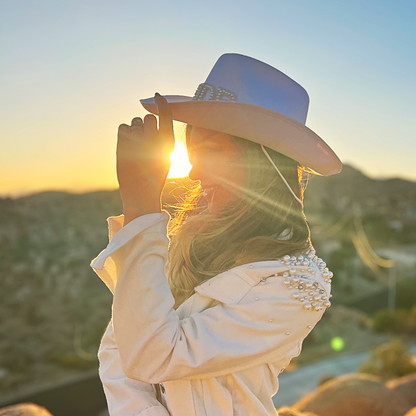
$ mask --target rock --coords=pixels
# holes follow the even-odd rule
[[[320,386],[328,381],[329,381],[335,378],[335,376],[334,375],[330,373],[326,373],[321,376],[318,381],[318,386]]]
[[[43,407],[33,403],[20,403],[17,404],[0,408],[0,416],[53,416],[47,409]]]
[[[399,378],[388,380],[385,384],[388,388],[394,391],[399,394],[403,397],[407,399],[412,406],[416,406],[416,372]]]
[[[303,413],[296,410],[292,408],[284,406],[277,410],[277,416],[319,416],[317,415],[309,412]]]
[[[310,393],[294,404],[292,408],[302,412],[313,412],[320,416],[402,416],[412,408],[408,401],[399,394],[392,390],[386,387],[381,378],[376,376],[359,373],[351,373],[336,378],[325,383],[316,390]]]

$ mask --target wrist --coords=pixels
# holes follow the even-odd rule
[[[128,224],[128,223],[141,216],[153,213],[160,213],[162,212],[160,204],[156,205],[155,203],[155,205],[147,206],[145,207],[137,205],[124,205],[123,211],[124,217],[124,226]]]

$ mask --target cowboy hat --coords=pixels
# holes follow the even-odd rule
[[[193,97],[180,95],[164,95],[171,108],[173,120],[247,139],[279,152],[295,160],[309,172],[316,175],[325,176],[336,174],[342,170],[342,163],[332,149],[314,132],[305,125],[309,103],[309,98],[306,90],[292,79],[272,66],[251,57],[235,53],[227,53],[220,56],[205,81],[199,85]],[[158,115],[158,108],[154,101],[154,97],[139,100],[144,108],[151,113]]]

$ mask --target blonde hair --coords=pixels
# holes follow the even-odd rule
[[[208,210],[206,201],[202,196],[201,184],[188,188],[182,201],[172,206],[176,210],[168,227],[169,244],[168,281],[175,300],[175,309],[194,293],[194,287],[231,268],[256,261],[275,260],[285,255],[303,254],[311,247],[310,230],[301,205],[293,196],[261,149],[260,144],[235,136],[231,136],[232,141],[243,148],[244,162],[248,169],[248,182],[242,190],[227,183],[234,196],[233,203],[214,211]],[[269,148],[266,148],[271,158],[278,167],[297,196],[303,201],[305,186],[301,186],[304,169],[294,160]],[[288,227],[292,232],[291,238],[286,240],[276,238]],[[190,151],[190,134],[192,126],[186,125],[186,143],[189,155]]]

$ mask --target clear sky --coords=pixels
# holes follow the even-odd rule
[[[374,178],[398,177],[416,181],[416,1],[355,0],[341,1],[328,0],[256,1],[232,0],[190,1],[178,0],[126,1],[0,0],[0,194],[13,196],[47,190],[62,190],[74,192],[117,189],[115,165],[116,132],[119,124],[129,123],[133,117],[148,114],[137,100],[153,96],[156,91],[163,95],[173,94],[193,96],[198,84],[204,82],[220,54],[232,52],[250,56],[274,66],[302,85],[309,93],[310,103],[306,125],[326,141],[344,163],[348,163]],[[177,141],[182,136],[184,124],[175,122]]]

